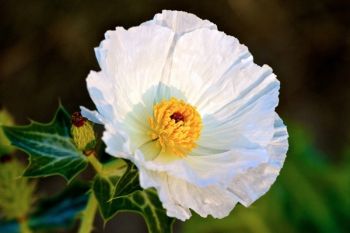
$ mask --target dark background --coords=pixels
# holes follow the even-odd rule
[[[28,123],[28,118],[43,121],[50,120],[60,100],[71,111],[78,110],[78,106],[82,105],[94,108],[86,90],[85,79],[89,71],[99,69],[93,50],[104,37],[105,31],[113,29],[117,26],[131,27],[148,20],[163,9],[181,10],[193,13],[218,25],[219,30],[236,37],[249,48],[257,64],[267,64],[271,66],[281,82],[280,104],[277,110],[288,125],[292,136],[299,128],[313,139],[309,142],[318,152],[315,159],[307,169],[312,170],[312,165],[320,160],[335,169],[349,169],[341,167],[349,162],[350,123],[350,8],[349,1],[321,0],[225,0],[210,0],[192,1],[188,0],[166,1],[156,0],[82,1],[47,0],[35,1],[2,1],[0,3],[0,105],[6,108],[15,118],[18,124]],[[140,232],[143,227],[142,221],[134,215],[123,215],[107,225],[105,232]],[[302,143],[303,137],[298,134],[290,143]],[[316,232],[322,232],[319,227],[308,228],[303,225],[298,229],[312,229]],[[341,221],[340,232],[349,225]],[[336,221],[344,217],[341,211],[337,214]],[[296,152],[292,146],[289,152],[289,158]],[[232,232],[230,227],[227,231],[214,230],[209,232]],[[326,179],[328,171],[325,167],[322,173]],[[332,181],[324,187],[333,188]],[[59,179],[52,179],[51,183],[57,182],[62,183]],[[328,197],[324,198],[331,203],[333,197]],[[186,227],[178,226],[184,231],[189,232]],[[300,159],[297,163],[303,163],[303,154]],[[237,232],[254,232],[237,228],[243,230]],[[349,206],[349,199],[343,204]],[[291,229],[297,223],[291,222]],[[330,207],[337,211],[337,207]]]

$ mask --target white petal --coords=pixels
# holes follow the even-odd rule
[[[216,25],[207,20],[203,20],[196,16],[196,15],[181,11],[175,11],[163,10],[162,13],[155,15],[154,19],[144,23],[143,25],[159,25],[171,29],[175,34],[174,39],[172,43],[171,49],[169,50],[168,59],[166,63],[165,67],[163,71],[163,76],[161,82],[166,84],[168,86],[160,85],[158,89],[158,96],[157,101],[158,101],[172,97],[174,97],[185,100],[184,93],[176,87],[169,85],[169,81],[173,59],[174,49],[177,45],[179,39],[188,33],[200,29],[217,30]]]
[[[114,125],[109,124],[105,124],[105,126],[106,130],[104,131],[102,139],[106,145],[106,152],[112,156],[117,157],[123,158],[130,159],[132,160],[133,156],[132,155],[132,149],[130,137],[122,130],[116,130],[117,127],[112,126]]]
[[[102,140],[103,139],[107,146],[106,151],[112,155],[118,157],[125,157],[131,154],[132,148],[136,147],[135,146],[134,141],[130,141],[130,136],[126,132],[125,127],[120,123],[121,119],[119,114],[117,112],[115,95],[113,87],[110,77],[106,76],[106,73],[102,72],[97,72],[91,71],[87,79],[87,84],[89,93],[96,106],[98,110],[98,114],[94,113],[95,120],[100,120],[104,123],[106,132],[105,130]],[[85,110],[83,113],[84,114],[93,119],[93,114],[88,114]]]
[[[162,80],[166,85],[173,87],[183,93],[189,103],[196,106],[205,92],[218,82],[222,82],[221,78],[230,67],[245,57],[249,57],[250,55],[246,47],[240,44],[236,38],[227,35],[221,32],[204,28],[205,29],[199,29],[184,35],[180,38],[175,46],[170,71],[169,77],[165,76]],[[171,96],[177,95],[173,93],[170,93]]]
[[[153,106],[156,91],[165,65],[169,50],[173,40],[174,34],[170,29],[156,25],[142,25],[144,26],[134,27],[127,30],[118,27],[113,31],[107,31],[106,38],[96,50],[96,54],[102,69],[106,76],[113,81],[107,84],[113,87],[115,103],[114,107],[120,119],[124,119],[127,113],[131,112],[134,105],[139,104],[143,104],[146,106]]]
[[[103,138],[107,145],[107,150],[111,155],[124,157],[130,154],[133,150],[146,142],[149,138],[146,134],[148,130],[147,118],[151,113],[155,97],[167,57],[174,35],[170,29],[155,25],[150,25],[131,28],[128,30],[121,28],[106,33],[106,38],[96,50],[96,54],[102,69],[101,73],[91,72],[87,79],[89,93],[105,123],[106,131]]]
[[[140,183],[143,188],[155,187],[158,191],[159,197],[163,204],[163,206],[167,211],[167,216],[175,217],[184,221],[192,216],[189,209],[193,210],[201,216],[204,217],[211,215],[216,218],[222,218],[228,215],[237,203],[236,197],[223,188],[218,186],[212,185],[214,186],[201,187],[191,184],[183,180],[168,175],[164,172],[153,172],[145,170],[141,168],[140,171]]]
[[[274,134],[273,138],[267,148],[269,155],[268,161],[255,168],[247,170],[247,172],[239,176],[235,177],[229,187],[229,191],[235,194],[239,200],[239,202],[246,206],[250,206],[249,205],[268,191],[270,187],[275,181],[283,165],[286,155],[288,148],[288,135],[287,130],[282,121],[277,114],[275,115]]]
[[[114,86],[110,85],[111,82],[106,75],[102,72],[97,72],[91,71],[88,76],[86,80],[89,93],[91,98],[95,104],[100,115],[102,115],[98,118],[102,118],[108,122],[113,121],[116,117],[114,109],[115,101],[115,97],[113,87]]]
[[[144,167],[144,168],[152,171],[165,172],[170,175],[187,181],[198,186],[203,187],[214,184],[226,184],[230,182],[234,176],[241,174],[250,168],[254,168],[268,160],[268,154],[265,148],[257,147],[255,148],[236,148],[226,152],[218,154],[213,154],[198,156],[186,156],[185,158],[177,159],[173,159],[169,161],[156,159],[154,160],[146,161],[147,156],[142,153],[144,152],[138,150],[135,152],[134,163],[139,167]]]
[[[180,36],[185,33],[190,32],[194,30],[202,28],[206,28],[214,30],[218,30],[217,29],[216,25],[207,20],[203,20],[193,14],[181,11],[175,11],[163,10],[162,13],[159,13],[155,15],[153,20],[143,23],[146,24],[155,24],[170,28],[171,29],[175,32],[177,36]]]
[[[200,110],[203,115],[203,127],[198,145],[203,145],[212,149],[219,148],[228,150],[248,141],[252,143],[256,143],[264,147],[270,142],[273,135],[273,129],[275,110],[278,103],[279,86],[279,82],[268,66],[261,67],[252,63],[239,70],[227,75],[232,76],[232,81],[231,86],[227,86],[225,90],[217,94],[217,98],[213,98],[212,102],[221,104],[211,106],[207,105]]]
[[[96,111],[90,110],[84,107],[85,106],[80,106],[80,108],[82,116],[83,116],[89,120],[95,123],[99,124],[103,124],[103,119],[101,115]]]

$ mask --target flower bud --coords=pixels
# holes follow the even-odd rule
[[[73,137],[73,140],[77,148],[82,151],[85,151],[94,149],[96,144],[96,140],[94,131],[92,123],[90,122],[79,113],[81,112],[76,112],[72,114],[71,120],[72,122],[71,133]]]

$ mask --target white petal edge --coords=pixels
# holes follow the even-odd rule
[[[213,23],[207,20],[200,19],[200,18],[193,14],[182,11],[177,11],[163,10],[162,13],[159,13],[154,16],[153,20],[148,21],[142,24],[143,25],[156,24],[165,27],[169,28],[174,31],[177,37],[189,32],[202,28],[207,28],[213,30],[217,30],[217,26]]]
[[[269,156],[268,161],[255,168],[246,170],[246,172],[234,178],[229,186],[222,185],[223,182],[217,184],[204,187],[189,183],[185,180],[175,177],[164,171],[152,171],[142,166],[145,164],[139,164],[140,178],[140,183],[143,188],[155,187],[157,190],[164,207],[167,211],[168,216],[175,217],[183,221],[191,217],[191,213],[189,209],[193,210],[203,217],[210,215],[216,218],[222,218],[228,215],[238,202],[242,203],[243,205],[248,206],[268,191],[270,187],[275,181],[284,162],[288,148],[288,135],[287,130],[282,121],[276,113],[274,136],[268,148]]]
[[[229,191],[235,194],[241,204],[248,206],[267,192],[275,181],[280,172],[285,160],[288,149],[288,134],[287,129],[280,117],[279,117],[276,112],[275,117],[274,130],[274,134],[273,138],[267,148],[269,155],[268,161],[253,169],[249,169],[244,173],[238,176],[234,177],[229,187]]]
[[[272,72],[271,68],[265,65],[261,67],[253,63],[246,66],[239,71],[229,75],[232,76],[230,86],[213,98],[212,102],[223,103],[219,106],[207,105],[200,110],[203,115],[203,129],[198,144],[211,148],[219,146],[223,149],[228,149],[241,143],[241,141],[246,139],[253,143],[256,143],[264,147],[270,142],[273,135],[273,129],[275,109],[278,104],[278,99],[280,83]]]
[[[106,152],[112,156],[120,158],[124,158],[126,159],[133,160],[131,141],[130,138],[124,131],[120,130],[116,131],[114,126],[112,125],[105,125],[106,130],[105,130],[103,134],[102,139],[106,146]]]
[[[191,184],[183,180],[169,175],[163,172],[153,172],[140,168],[140,183],[143,188],[156,187],[160,199],[167,212],[167,215],[185,221],[191,217],[190,209],[194,210],[194,211],[204,218],[211,214],[215,218],[223,218],[227,216],[237,203],[236,197],[220,186],[212,185],[214,186],[201,187]]]
[[[80,106],[80,108],[82,116],[93,122],[97,124],[103,124],[103,119],[101,115],[96,111],[94,110],[90,110],[83,106]]]
[[[174,36],[174,32],[167,28],[157,25],[142,25],[137,27],[133,27],[127,30],[118,26],[115,30],[106,32],[106,39],[102,41],[99,47],[95,49],[97,57],[103,73],[110,80],[107,85],[112,87],[115,102],[113,108],[119,119],[124,119],[126,115],[133,110],[132,108],[137,104],[143,104],[146,106],[153,105],[156,92],[167,58]]]
[[[247,170],[258,166],[268,160],[268,154],[266,149],[259,146],[255,148],[240,148],[217,154],[211,154],[203,156],[190,156],[170,162],[166,163],[158,158],[154,160],[148,161],[145,160],[145,155],[139,150],[136,151],[132,160],[138,167],[142,167],[151,171],[164,172],[171,176],[184,180],[197,186],[204,187],[206,186],[220,183],[227,184],[231,181],[233,177],[243,173]]]
[[[174,48],[170,70],[170,77],[163,77],[162,81],[168,86],[172,87],[183,93],[187,102],[194,106],[198,106],[197,104],[203,96],[204,93],[212,86],[222,81],[221,79],[225,73],[231,66],[236,64],[240,65],[243,58],[251,56],[246,46],[240,44],[237,39],[222,32],[205,28],[201,28],[186,34],[179,38]],[[177,97],[175,93],[170,93],[171,96]],[[163,98],[162,93],[159,93]]]
[[[113,106],[115,105],[115,101],[114,90],[112,85],[110,85],[111,82],[108,76],[106,76],[104,72],[100,71],[101,72],[90,71],[90,72],[86,80],[88,91],[91,98],[95,104],[96,107],[100,116],[99,118],[102,119],[106,122],[113,121],[116,117],[115,112]],[[97,117],[96,113],[94,117]]]

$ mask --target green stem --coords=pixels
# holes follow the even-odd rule
[[[118,176],[122,176],[127,168],[127,164],[124,160],[120,159],[116,159],[112,161],[102,165],[98,159],[96,157],[96,152],[94,151],[89,151],[91,152],[87,154],[87,158],[89,162],[100,176],[112,176],[110,175]]]
[[[92,232],[93,228],[94,221],[97,208],[97,201],[93,193],[91,193],[89,197],[89,198],[86,209],[83,211],[82,215],[81,224],[79,229],[79,233],[88,233]]]
[[[96,157],[96,151],[92,150],[84,152],[89,162],[93,167],[97,173],[98,175],[103,176],[117,173],[122,175],[125,171],[127,167],[127,164],[122,160],[116,160],[110,163],[103,165],[100,162]],[[97,209],[98,204],[96,199],[93,193],[91,191],[89,198],[86,208],[83,212],[80,226],[79,231],[78,233],[88,233],[92,232],[95,216]]]
[[[96,157],[96,152],[93,152],[87,156],[87,158],[91,165],[93,166],[97,173],[101,174],[102,172],[103,167],[101,163],[100,163]]]
[[[28,225],[28,221],[24,219],[25,220],[21,220],[19,221],[20,227],[20,232],[23,233],[32,233],[32,232],[29,227]]]
[[[103,171],[102,169],[103,174],[99,174],[107,177],[112,176],[122,176],[125,172],[128,166],[126,162],[124,160],[120,159],[115,159],[103,165]]]

